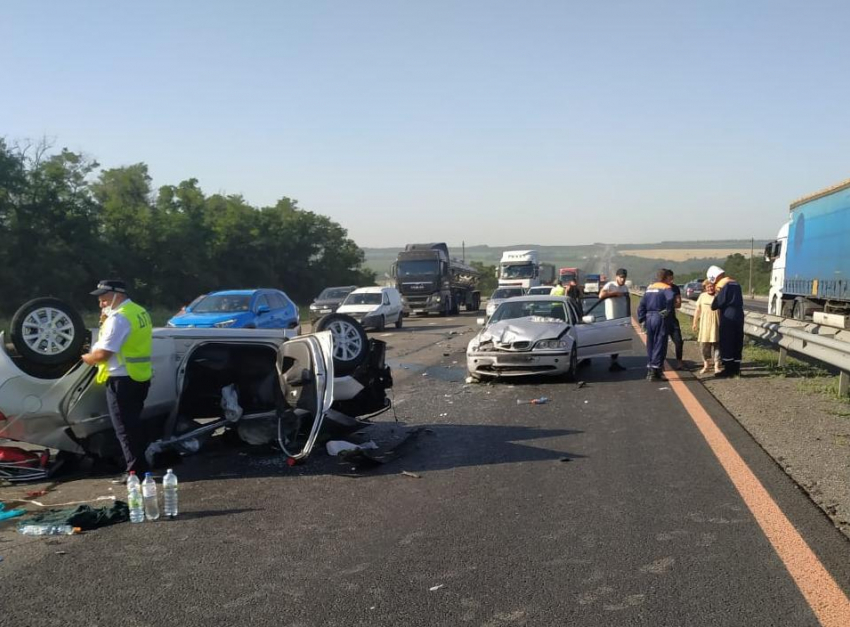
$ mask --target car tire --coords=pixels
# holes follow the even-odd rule
[[[367,335],[361,324],[351,317],[344,314],[334,313],[320,318],[313,329],[317,332],[324,331],[329,331],[333,334],[334,344],[333,364],[336,376],[343,376],[351,373],[368,358],[369,346]]]
[[[379,320],[376,326],[375,325],[375,329],[378,333],[384,331],[386,325],[386,321],[385,316],[382,315],[379,319]]]
[[[395,323],[395,328],[397,329],[401,329],[403,325],[403,319],[404,317],[402,312],[400,312],[397,320]]]
[[[49,297],[44,297],[29,301],[17,310],[11,320],[10,338],[18,354],[25,360],[34,364],[53,365],[69,363],[79,358],[86,336],[86,330],[82,318],[74,308],[60,299]]]
[[[574,344],[571,350],[569,359],[570,359],[569,369],[564,375],[564,379],[569,382],[574,382],[577,380],[578,366],[577,347]]]

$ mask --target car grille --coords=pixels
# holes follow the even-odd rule
[[[531,342],[527,341],[518,341],[512,343],[496,344],[496,348],[499,350],[508,351],[528,351],[531,347]]]

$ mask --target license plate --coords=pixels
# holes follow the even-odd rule
[[[320,310],[320,313],[327,314],[327,313],[331,313],[333,311],[330,309],[324,309]]]
[[[534,357],[525,355],[508,355],[504,356],[500,356],[498,359],[498,363],[527,363],[532,361]]]

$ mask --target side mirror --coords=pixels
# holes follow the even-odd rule
[[[477,318],[476,322],[478,326],[484,326],[485,322],[485,318],[481,317],[482,318]]]
[[[586,324],[590,324],[594,322],[595,320],[594,316],[592,315],[586,315],[582,317],[582,322]]]
[[[271,311],[271,308],[267,305],[259,305],[257,309],[257,314],[263,314],[267,313]]]

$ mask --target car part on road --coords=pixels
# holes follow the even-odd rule
[[[17,352],[26,360],[38,364],[65,364],[78,358],[85,339],[86,332],[83,320],[75,309],[60,299],[45,297],[29,301],[19,308],[11,320],[10,337]]]
[[[334,346],[333,351],[334,370],[337,376],[349,374],[355,370],[366,358],[368,354],[368,339],[365,331],[359,323],[348,315],[335,313],[322,317],[316,324],[315,331],[330,331],[333,336]]]

